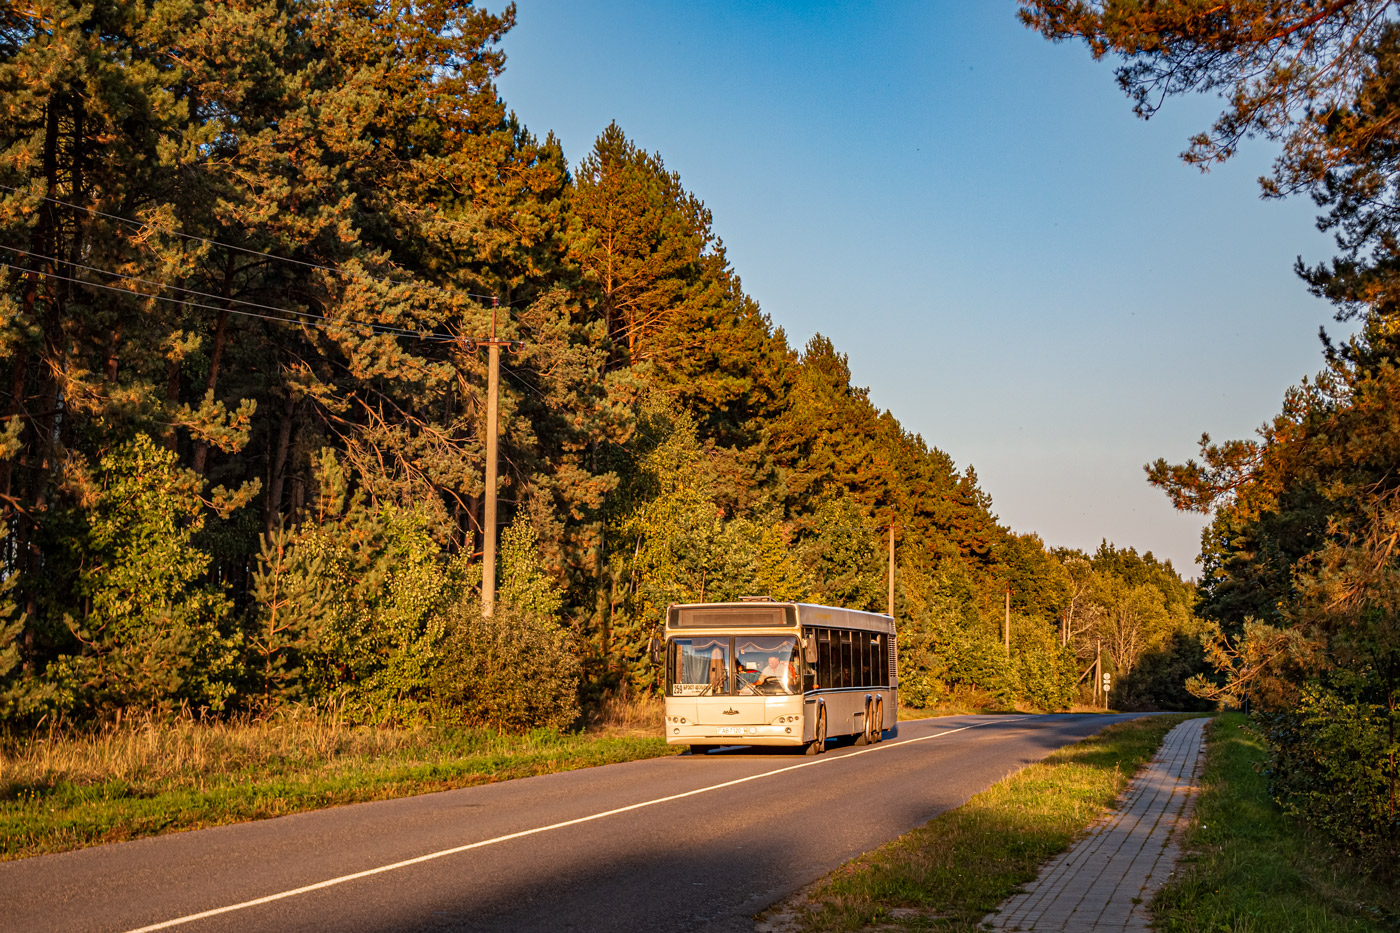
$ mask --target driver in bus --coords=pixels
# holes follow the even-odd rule
[[[759,682],[771,681],[780,683],[785,687],[790,687],[794,674],[791,664],[783,664],[778,655],[770,655],[767,659],[767,665],[760,674]]]

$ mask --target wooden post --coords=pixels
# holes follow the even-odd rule
[[[1097,639],[1096,644],[1095,681],[1095,697],[1098,698],[1099,694],[1102,690],[1101,639]],[[1107,709],[1107,695],[1104,693],[1102,702],[1105,709]]]

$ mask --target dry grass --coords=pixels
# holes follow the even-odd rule
[[[17,788],[52,785],[63,781],[85,785],[116,781],[132,783],[161,782],[192,774],[211,775],[235,769],[254,771],[346,757],[378,757],[421,744],[426,730],[388,729],[346,725],[336,709],[327,711],[297,708],[263,719],[241,717],[226,721],[202,721],[188,715],[165,721],[150,714],[113,723],[91,732],[51,728],[21,739],[12,737],[0,749],[0,800],[12,798]]]
[[[592,734],[637,737],[664,737],[664,698],[659,696],[608,694],[587,715],[587,731]]]
[[[172,720],[144,717],[89,732],[54,729],[0,740],[0,860],[173,831],[274,816],[346,803],[389,798],[673,753],[663,741],[659,724],[648,732],[639,726],[642,708],[615,710],[615,723],[596,732],[566,735],[549,729],[516,736],[450,725],[394,729],[346,724],[336,710],[291,710],[269,718],[206,722],[187,716]]]

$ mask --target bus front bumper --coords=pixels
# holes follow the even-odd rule
[[[801,723],[739,726],[730,727],[673,723],[666,722],[666,741],[672,745],[752,745],[775,746],[800,746],[806,744],[803,736]]]

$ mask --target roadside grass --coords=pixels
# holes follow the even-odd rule
[[[1269,797],[1263,767],[1268,752],[1263,741],[1245,715],[1227,713],[1212,723],[1205,769],[1186,852],[1174,880],[1161,890],[1152,905],[1157,930],[1167,933],[1261,933],[1284,930],[1306,933],[1334,933],[1400,929],[1400,896],[1394,887],[1363,876],[1348,862],[1275,807]]]
[[[335,805],[397,797],[670,754],[681,750],[664,744],[659,726],[644,735],[647,711],[636,707],[604,712],[582,734],[542,730],[518,737],[462,727],[387,728],[346,725],[334,712],[297,710],[271,719],[224,722],[146,719],[87,733],[57,731],[0,740],[0,859],[8,860],[163,833],[272,817]]]
[[[1190,714],[1144,717],[1110,726],[1096,735],[1055,752],[914,831],[843,866],[789,902],[764,914],[761,928],[799,933],[860,930],[870,927],[976,932],[982,919],[1015,890],[1034,879],[1041,863],[1067,848],[1077,834],[1108,809],[1138,769],[1151,760],[1166,733]]]

